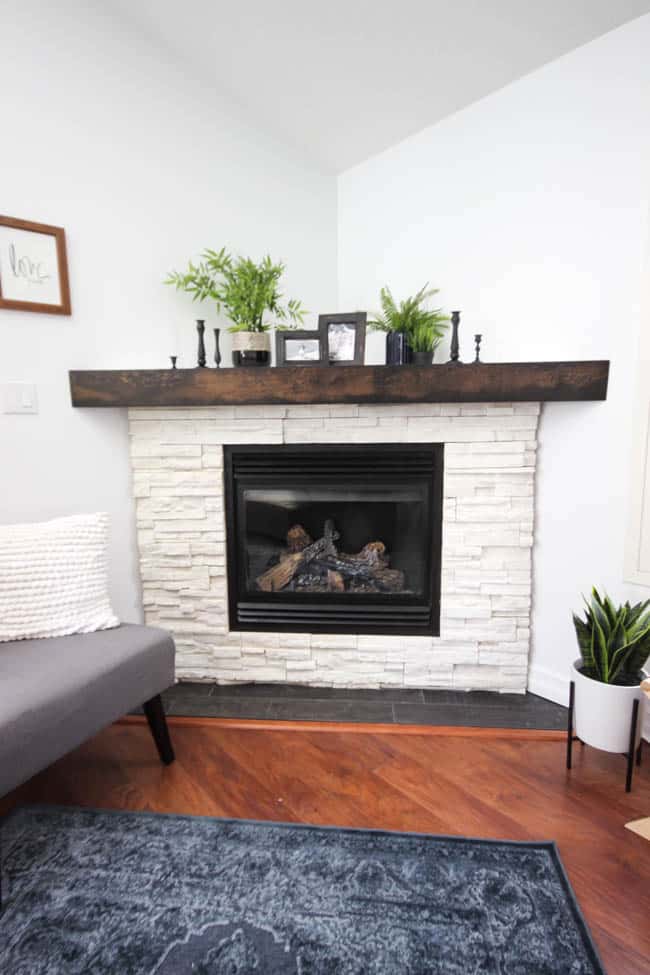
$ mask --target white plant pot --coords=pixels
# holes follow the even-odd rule
[[[637,698],[640,702],[635,747],[639,744],[641,734],[645,696],[638,685],[632,686],[622,686],[606,684],[588,677],[581,673],[582,660],[576,660],[573,665],[572,677],[575,682],[574,723],[576,736],[587,744],[605,751],[617,753],[627,753],[629,748],[633,703]]]

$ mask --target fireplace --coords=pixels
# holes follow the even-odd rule
[[[145,621],[173,632],[177,647],[176,672],[181,679],[239,683],[248,681],[302,683],[315,686],[486,689],[520,693],[527,688],[537,434],[539,403],[449,403],[229,406],[129,410],[130,447]],[[236,519],[237,496],[245,485],[255,489],[278,486],[288,489],[357,485],[362,491],[398,484],[403,491],[419,481],[429,485],[430,497],[416,493],[415,510],[431,508],[428,525],[425,514],[415,544],[425,543],[432,563],[424,568],[431,581],[426,598],[410,593],[334,593],[339,609],[321,626],[296,621],[296,614],[316,608],[323,615],[332,603],[332,593],[263,592],[249,585],[236,547],[246,526]],[[370,539],[384,544],[390,566],[405,572],[405,589],[417,590],[386,520],[348,540],[349,528],[329,506],[304,530],[317,541],[329,517],[339,535],[334,543],[339,553],[358,554]],[[384,616],[352,623],[343,616],[343,602],[359,610]],[[281,529],[264,526],[280,556],[287,546]],[[285,613],[293,603],[292,621],[269,619],[277,608]],[[445,496],[441,553],[439,546],[441,492]],[[367,495],[362,517],[369,517],[376,501]],[[238,479],[234,479],[232,444],[238,448]],[[292,474],[281,468],[282,455],[294,464]],[[299,521],[284,514],[283,528],[287,530]],[[292,514],[305,498],[290,498]],[[267,622],[245,619],[255,612]],[[443,579],[438,607],[438,573]],[[385,618],[398,609],[400,619]],[[240,516],[247,514],[240,496]]]
[[[224,446],[224,464],[230,630],[439,635],[443,459],[443,444],[369,444],[352,446],[324,445]]]

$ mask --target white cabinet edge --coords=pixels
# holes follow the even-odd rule
[[[650,537],[650,259],[646,259],[641,332],[639,346],[639,366],[633,420],[635,427],[633,442],[633,455],[630,467],[630,480],[629,509],[624,562],[624,581],[650,587],[650,552],[647,556],[646,568],[642,568],[642,544],[644,527]]]

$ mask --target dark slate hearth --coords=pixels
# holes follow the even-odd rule
[[[298,685],[253,683],[238,685],[217,685],[206,683],[182,682],[163,694],[167,715],[178,716],[382,723],[562,730],[566,729],[567,709],[530,693],[522,695],[478,691],[470,692],[442,690],[394,689],[350,689],[307,687]]]

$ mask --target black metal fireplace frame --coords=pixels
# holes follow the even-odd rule
[[[343,633],[438,636],[440,629],[440,604],[444,444],[371,444],[358,445],[321,444],[289,445],[242,445],[224,446],[224,483],[229,621],[231,631]],[[245,509],[242,502],[242,492],[248,485],[260,488],[287,484],[269,471],[269,460],[282,454],[283,460],[295,458],[295,483],[316,484],[314,474],[302,473],[301,460],[308,456],[342,460],[352,469],[350,474],[335,473],[332,478],[333,483],[364,487],[364,479],[354,471],[359,456],[373,451],[381,453],[395,470],[395,486],[415,483],[427,485],[430,500],[423,534],[430,542],[425,549],[428,562],[425,571],[427,597],[398,594],[367,594],[363,596],[335,593],[317,593],[303,594],[275,592],[271,598],[267,593],[252,593],[247,590],[243,559],[239,558],[238,539],[245,535]],[[400,459],[412,460],[411,471],[400,469]],[[242,460],[251,456],[250,471],[241,470]],[[317,483],[326,482],[328,473],[320,472]],[[255,458],[261,461],[257,470]]]

